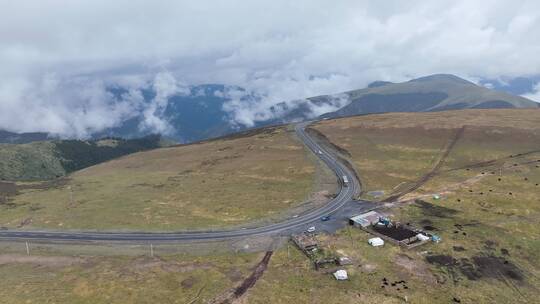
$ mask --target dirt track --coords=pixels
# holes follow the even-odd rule
[[[517,154],[485,161],[474,163],[460,167],[447,170],[448,171],[454,171],[467,169],[471,169],[487,167],[503,163],[508,160],[513,159],[517,159],[522,157],[538,153],[540,153],[540,150],[531,150],[533,151],[529,151]],[[534,163],[538,161],[530,161],[525,163],[521,163],[521,164],[525,164]]]
[[[268,251],[263,258],[255,267],[251,274],[246,278],[242,282],[239,286],[212,301],[211,303],[220,304],[229,304],[233,303],[247,292],[251,288],[253,287],[258,280],[263,274],[266,269],[267,269],[269,261],[273,254],[273,251]]]
[[[454,135],[449,141],[443,151],[439,159],[433,168],[419,179],[411,184],[407,185],[401,190],[397,190],[391,194],[388,198],[384,199],[383,202],[390,202],[395,201],[401,197],[418,189],[419,188],[431,179],[436,176],[456,144],[463,135],[466,127],[464,126],[459,128]]]

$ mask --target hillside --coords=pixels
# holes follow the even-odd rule
[[[482,87],[452,75],[433,75],[399,83],[376,81],[372,83],[366,88],[335,94],[281,102],[261,111],[269,118],[255,121],[254,128],[313,119],[319,117],[327,118],[332,117],[351,116],[361,114],[389,112],[419,112],[474,108],[537,108],[539,104],[524,98]],[[224,92],[232,88],[224,85],[209,84],[190,87],[190,93],[186,95],[177,95],[169,97],[167,105],[160,117],[174,128],[167,136],[179,142],[189,143],[230,134],[248,129],[246,125],[240,124],[234,121],[234,114],[228,106],[229,100]],[[140,113],[122,122],[117,126],[92,134],[93,138],[111,137],[136,138],[149,135],[152,131],[140,127],[145,117]],[[46,139],[47,133],[33,133],[19,134],[0,131],[0,143],[21,143]],[[144,89],[140,91],[145,103],[151,103],[157,93],[150,89]],[[111,88],[110,93],[119,98],[127,91],[121,88]],[[237,92],[242,92],[243,88],[233,87]],[[258,102],[256,97],[250,96],[254,103]],[[245,91],[248,97],[250,92]]]
[[[283,127],[262,129],[221,139],[142,152],[129,155],[75,172],[66,177],[49,182],[29,183],[4,183],[1,198],[5,200],[0,206],[0,226],[8,227],[105,230],[170,230],[233,226],[276,220],[324,203],[335,186],[335,176],[320,167],[295,136],[293,131]],[[60,148],[64,155],[82,155],[64,144]],[[80,161],[92,158],[85,157]],[[74,153],[66,154],[66,150]]]
[[[40,132],[32,133],[17,133],[5,131],[0,130],[0,143],[4,143],[21,144],[39,141],[49,140],[47,133],[38,133]]]
[[[132,153],[156,148],[170,144],[160,137],[155,135],[137,139],[126,140],[113,138],[94,141],[68,140],[41,141],[23,144],[0,144],[0,180],[43,180],[61,177],[71,172],[115,158]]]
[[[323,117],[336,117],[351,116],[361,114],[393,112],[424,112],[450,110],[465,109],[523,108],[539,108],[539,104],[522,97],[488,89],[452,75],[439,74],[415,79],[401,83],[377,82],[364,89],[346,92],[351,102],[335,112],[324,114]],[[332,97],[318,97],[318,99],[330,98]]]
[[[343,156],[351,161],[359,172],[365,191],[362,197],[386,204],[380,211],[399,223],[407,223],[440,236],[443,241],[408,250],[385,244],[382,250],[370,247],[366,242],[370,235],[357,229],[343,230],[336,239],[332,236],[327,240],[329,248],[335,248],[360,262],[361,271],[352,273],[350,290],[379,290],[368,298],[378,298],[377,303],[388,301],[394,296],[407,297],[410,302],[450,303],[460,301],[464,303],[533,303],[540,283],[539,225],[540,209],[538,196],[540,189],[540,109],[481,109],[426,113],[392,113],[360,116],[326,120],[315,124],[312,131],[330,146],[338,146]],[[307,277],[308,271],[296,276],[284,268],[269,273],[264,281],[271,286],[252,291],[259,297],[274,300],[268,290],[285,288],[284,284],[271,284],[292,275],[299,280],[297,287],[309,288],[318,284]],[[406,281],[407,289],[384,285],[383,278]],[[374,271],[368,275],[375,280],[366,280],[366,264]],[[325,289],[320,291],[322,295],[332,291]]]
[[[0,272],[11,286],[3,294],[8,303],[53,299],[59,302],[121,302],[127,299],[152,303],[158,301],[221,303],[224,296],[241,289],[244,294],[240,299],[246,303],[313,303],[314,299],[321,303],[420,303],[533,303],[540,285],[539,220],[540,146],[540,110],[506,109],[475,109],[429,113],[388,113],[325,120],[312,125],[310,132],[331,151],[336,150],[354,164],[363,182],[364,198],[381,202],[378,211],[401,223],[407,223],[440,236],[442,241],[408,249],[387,242],[383,247],[371,247],[367,241],[372,235],[350,226],[329,235],[321,231],[315,235],[320,247],[327,253],[349,257],[353,264],[340,266],[348,271],[348,281],[336,281],[327,267],[316,271],[305,254],[289,243],[278,246],[279,240],[262,236],[223,243],[148,244],[110,245],[89,244],[63,245],[30,244],[32,255],[26,257],[24,243],[5,243],[4,254],[0,256]],[[268,217],[297,215],[302,206],[291,202],[302,199],[307,193],[324,189],[315,176],[325,176],[286,127],[253,131],[217,140],[138,153],[83,170],[49,184],[11,184],[12,194],[1,204],[0,223],[9,227],[38,228],[136,227],[145,230],[242,225]],[[268,256],[267,262],[261,272],[260,264]],[[73,189],[73,200],[70,204],[70,189]]]

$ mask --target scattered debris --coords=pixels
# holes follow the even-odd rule
[[[316,271],[328,265],[335,265],[339,263],[339,259],[334,256],[325,256],[323,250],[319,249],[319,245],[317,240],[314,235],[310,233],[304,232],[304,233],[292,235],[293,242],[297,245],[299,249],[303,251],[306,255],[314,264]]]
[[[353,262],[349,257],[343,256],[344,257],[339,257],[338,260],[338,265],[342,266],[349,265],[353,264]]]
[[[299,248],[301,250],[307,255],[309,256],[314,252],[318,250],[318,243],[316,239],[313,235],[307,233],[304,233],[300,234],[296,234],[291,237],[293,241]]]

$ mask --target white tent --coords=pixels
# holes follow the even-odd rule
[[[348,276],[346,270],[338,270],[334,273],[333,274],[337,281],[338,280],[347,280],[348,278]]]
[[[419,233],[418,235],[417,233],[417,238],[421,241],[426,241],[430,239],[431,238],[423,234]]]
[[[384,245],[384,240],[379,237],[374,237],[376,238],[372,238],[368,240],[368,243],[373,246],[376,247],[376,246],[380,246]]]

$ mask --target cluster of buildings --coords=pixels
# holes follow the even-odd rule
[[[436,242],[440,242],[440,237],[434,234],[397,222],[392,221],[383,215],[375,211],[370,211],[365,213],[349,218],[349,224],[359,228],[375,236],[375,237],[368,240],[368,243],[373,246],[380,246],[384,245],[384,240],[408,248],[416,247],[431,241]]]
[[[384,245],[386,241],[407,248],[412,248],[430,242],[439,242],[440,238],[436,235],[401,223],[392,221],[381,213],[374,211],[370,211],[349,218],[349,225],[357,227],[373,235],[368,241],[370,245],[376,247]],[[316,235],[313,231],[308,231],[301,233],[292,235],[292,240],[299,249],[310,258],[317,270],[330,267],[334,269],[332,273],[336,280],[347,280],[348,276],[347,271],[342,267],[353,263],[348,257],[339,257],[323,250],[319,245]]]

